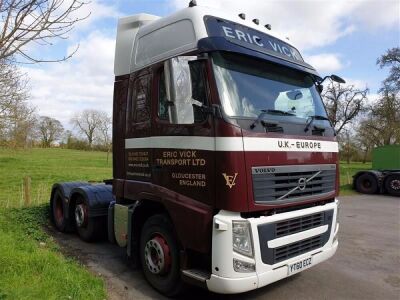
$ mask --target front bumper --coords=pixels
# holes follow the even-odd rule
[[[242,219],[239,214],[223,211],[214,217],[214,224],[219,224],[213,230],[212,265],[212,275],[206,282],[209,290],[217,293],[228,294],[245,292],[259,288],[289,276],[288,271],[288,265],[306,258],[312,257],[313,266],[328,259],[333,256],[337,249],[338,245],[337,237],[339,226],[336,221],[337,217],[338,200],[334,202],[321,206],[278,214],[272,216],[246,219],[250,222],[253,239],[254,258],[249,258],[237,253],[232,250],[232,220]],[[321,248],[315,249],[297,256],[270,265],[263,263],[262,259],[259,234],[257,229],[259,225],[276,222],[325,211],[328,210],[334,210],[333,217],[332,226],[330,226],[329,239]],[[322,226],[314,229],[304,231],[275,240],[272,244],[281,244],[285,241],[289,244],[306,238],[323,230]],[[256,271],[251,273],[243,273],[235,272],[233,268],[233,258],[250,263],[254,263],[256,267]]]

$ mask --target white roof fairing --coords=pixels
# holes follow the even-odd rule
[[[200,39],[208,37],[206,26],[204,20],[204,16],[213,16],[237,23],[282,40],[287,44],[291,45],[291,43],[263,26],[254,24],[250,19],[243,20],[236,14],[229,13],[205,7],[197,6],[183,9],[169,16],[161,18],[152,15],[142,14],[121,18],[118,23],[114,70],[116,76],[128,74],[155,63],[166,60],[172,57],[198,49],[197,44]]]

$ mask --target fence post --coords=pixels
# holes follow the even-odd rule
[[[24,190],[24,202],[25,206],[27,206],[31,204],[31,178],[28,176],[26,176],[25,175],[23,183],[24,182],[23,186]]]

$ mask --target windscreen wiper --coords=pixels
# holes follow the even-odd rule
[[[310,127],[314,120],[325,120],[329,121],[329,118],[328,118],[324,116],[318,115],[314,115],[312,116],[308,116],[307,120],[308,119],[310,119],[310,121],[308,121],[305,128],[304,127],[304,132],[307,132],[309,130],[309,126]]]
[[[261,112],[258,116],[256,120],[250,125],[250,129],[254,129],[257,123],[258,124],[262,118],[265,114],[279,115],[286,116],[295,116],[295,114],[293,113],[287,112],[280,110],[270,109],[266,109],[268,110],[261,110]]]

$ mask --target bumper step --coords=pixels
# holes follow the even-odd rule
[[[191,279],[193,279],[197,281],[204,282],[204,284],[206,280],[210,279],[211,275],[211,273],[204,270],[194,269],[189,269],[185,270],[182,270],[182,275]]]

